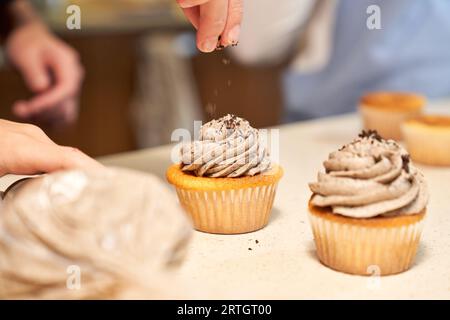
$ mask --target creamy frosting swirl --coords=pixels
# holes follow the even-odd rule
[[[333,213],[356,218],[368,218],[381,215],[414,214],[421,212],[428,203],[428,194],[427,187],[422,174],[413,166],[406,150],[392,140],[384,140],[375,131],[363,132],[353,142],[330,154],[324,165],[326,172],[318,174],[318,181],[308,185],[314,194],[310,202],[315,206],[326,207],[331,206]]]
[[[191,172],[200,177],[230,177],[253,176],[264,172],[270,169],[271,163],[265,143],[261,139],[259,130],[250,126],[249,122],[241,118],[229,114],[219,119],[211,121],[203,125],[200,130],[199,139],[188,144],[184,144],[181,149],[182,170]]]

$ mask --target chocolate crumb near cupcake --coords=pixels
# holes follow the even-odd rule
[[[406,150],[394,141],[381,139],[375,131],[361,133],[359,137],[339,150],[331,153],[324,164],[327,173],[318,173],[318,181],[308,184],[313,194],[309,202],[309,215],[317,251],[318,257],[323,264],[333,269],[350,274],[369,275],[374,266],[383,275],[400,273],[410,268],[414,261],[420,238],[428,200],[428,192],[424,177],[412,163]]]

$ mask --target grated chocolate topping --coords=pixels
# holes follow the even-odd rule
[[[410,166],[409,168],[410,161],[410,156],[407,154],[401,156],[402,160],[402,166],[403,170],[407,173],[410,173]]]
[[[372,138],[376,140],[382,142],[380,141],[384,140],[379,134],[376,130],[362,130],[362,131],[358,136],[358,137],[363,138]]]

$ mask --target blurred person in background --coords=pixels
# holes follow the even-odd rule
[[[359,97],[367,91],[385,90],[418,92],[431,98],[450,97],[450,20],[450,1],[432,0],[428,1],[416,0],[285,0],[281,1],[263,0],[247,0],[245,4],[245,13],[240,46],[231,52],[235,58],[245,64],[275,64],[287,60],[291,61],[285,72],[282,83],[284,92],[287,121],[303,120],[354,111]],[[368,28],[372,21],[379,18],[379,28]],[[374,16],[379,9],[379,17]],[[293,58],[288,56],[294,52]]]
[[[52,34],[34,11],[27,0],[1,0],[0,5],[0,37],[5,46],[8,60],[19,72],[33,95],[30,99],[17,101],[13,106],[14,114],[25,121],[32,120],[62,124],[75,122],[77,115],[77,99],[84,73],[77,52]],[[0,120],[0,176],[8,173],[29,174],[81,167],[100,167],[98,163],[75,148],[56,145],[38,126]],[[242,14],[242,0],[177,0],[187,17],[197,30],[197,47],[204,52],[211,52],[217,49],[238,44]]]
[[[44,121],[70,123],[76,120],[77,112],[77,103],[76,98],[79,92],[83,76],[83,69],[79,61],[77,52],[52,34],[34,11],[29,3],[23,0],[4,1],[0,4],[1,14],[2,37],[8,61],[17,69],[22,76],[26,85],[33,95],[30,99],[17,101],[13,106],[13,113],[23,120],[36,119]]]
[[[70,123],[76,120],[77,112],[77,97],[83,76],[83,70],[79,61],[77,52],[53,35],[35,13],[27,1],[18,0],[16,1],[1,1],[0,8],[1,39],[5,47],[6,54],[9,61],[19,72],[33,95],[29,100],[21,100],[14,103],[13,108],[14,114],[25,121],[32,120],[49,122]],[[30,174],[82,167],[96,167],[100,166],[96,161],[74,148],[57,145],[37,126],[0,120],[0,176],[8,173],[23,174]]]

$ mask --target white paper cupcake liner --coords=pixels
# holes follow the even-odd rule
[[[400,225],[392,225],[372,227],[332,220],[310,213],[309,217],[313,231],[318,257],[322,263],[333,269],[347,273],[362,275],[373,275],[374,272],[383,275],[399,273],[409,269],[414,262],[423,226],[423,217],[415,223]]]
[[[239,189],[223,190],[210,190],[206,191],[190,190],[175,187],[181,204],[185,210],[191,217],[193,221],[195,229],[205,232],[223,234],[234,234],[252,232],[260,229],[267,225],[272,208],[277,187],[277,183],[273,184]]]

